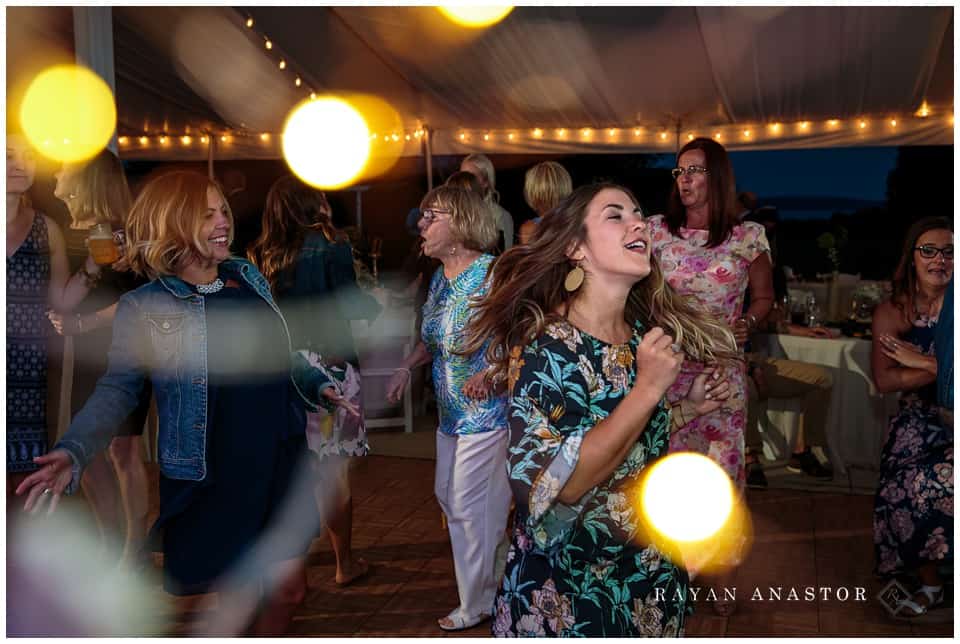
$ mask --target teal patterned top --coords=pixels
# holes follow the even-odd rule
[[[693,609],[687,600],[688,574],[655,548],[639,542],[638,510],[629,502],[627,490],[650,462],[668,453],[670,412],[662,400],[627,457],[606,482],[592,489],[571,506],[560,501],[559,494],[576,467],[583,437],[614,410],[635,383],[635,353],[642,335],[639,324],[629,344],[610,345],[580,331],[565,321],[551,324],[530,345],[512,350],[509,374],[510,387],[508,473],[516,505],[516,514],[504,578],[496,599],[493,630],[495,636],[676,636],[682,634],[685,615]]]
[[[471,314],[470,305],[474,298],[482,297],[488,291],[487,272],[494,257],[485,253],[452,280],[445,278],[442,266],[434,273],[423,309],[422,339],[433,358],[433,379],[440,419],[440,431],[448,435],[474,434],[494,430],[505,430],[507,425],[506,414],[506,398],[504,394],[477,401],[467,398],[462,392],[464,384],[474,375],[487,368],[488,364],[483,356],[485,347],[469,357],[455,354],[463,342],[463,332]]]

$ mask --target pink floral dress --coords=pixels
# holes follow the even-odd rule
[[[761,253],[769,253],[770,249],[763,226],[749,221],[736,226],[727,240],[717,247],[705,248],[709,231],[681,228],[679,238],[670,233],[661,214],[648,219],[654,254],[668,283],[691,303],[731,326],[741,313],[751,264]],[[744,435],[746,418],[745,365],[741,363],[729,376],[731,394],[726,406],[711,414],[696,418],[670,437],[670,451],[695,451],[708,456],[723,467],[741,492],[745,484],[744,463]],[[686,360],[676,381],[666,395],[671,403],[685,397],[693,380],[704,368],[703,364]]]

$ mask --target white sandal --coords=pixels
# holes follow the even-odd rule
[[[905,599],[898,602],[894,615],[899,618],[909,620],[923,616],[930,610],[943,604],[944,596],[944,590],[942,585],[938,586],[934,586],[922,585],[911,598]],[[913,600],[919,594],[924,595],[927,599],[927,604],[923,605]]]
[[[458,607],[445,617],[455,625],[453,627],[446,626],[438,620],[438,626],[445,631],[458,631],[471,628],[489,619],[491,615],[481,614],[475,617],[468,619],[464,618]]]

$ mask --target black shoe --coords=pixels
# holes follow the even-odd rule
[[[814,478],[822,480],[829,480],[833,478],[833,473],[822,465],[816,457],[808,450],[801,453],[792,455],[786,467],[787,471],[799,474],[801,473]]]
[[[751,489],[768,489],[768,482],[765,476],[762,465],[758,462],[754,462],[746,465],[747,470],[746,481],[747,487]]]

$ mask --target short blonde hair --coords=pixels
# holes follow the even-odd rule
[[[98,222],[109,222],[115,226],[122,226],[131,206],[131,195],[121,162],[109,149],[105,149],[85,164],[67,164],[68,193],[77,195],[71,207],[78,213],[91,216]]]
[[[547,161],[533,166],[525,173],[524,190],[524,197],[526,202],[538,215],[542,215],[553,208],[565,197],[572,193],[573,189],[571,177],[564,167],[557,162]]]
[[[231,223],[228,243],[232,243],[234,231],[232,214],[220,186],[205,175],[191,171],[171,171],[156,176],[143,187],[133,204],[125,226],[127,238],[126,257],[132,269],[138,273],[153,278],[162,275],[175,275],[184,259],[192,255],[203,257],[206,253],[206,244],[199,236],[208,210],[208,190],[214,188],[223,200]]]
[[[499,240],[495,214],[490,204],[486,203],[479,194],[463,189],[445,185],[433,189],[422,199],[420,210],[434,208],[451,210],[450,225],[454,238],[467,248],[482,252],[488,252],[495,248]]]

